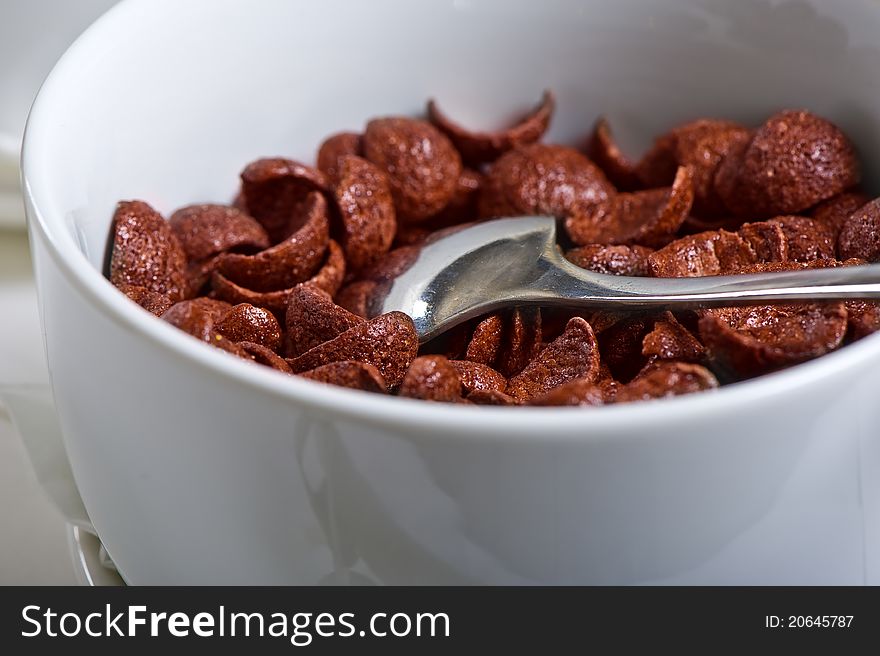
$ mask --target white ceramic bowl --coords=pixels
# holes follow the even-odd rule
[[[548,139],[570,143],[584,136],[598,113],[605,113],[633,148],[677,122],[708,114],[755,122],[778,108],[806,106],[837,121],[862,148],[868,181],[876,187],[880,157],[880,4],[863,0],[843,4],[660,0],[481,1],[127,0],[103,17],[66,54],[45,84],[30,116],[23,160],[30,228],[53,388],[72,468],[93,523],[122,575],[131,583],[880,583],[880,335],[788,371],[710,393],[667,401],[594,409],[499,409],[437,405],[332,388],[285,376],[217,352],[143,312],[100,276],[113,205],[120,198],[144,198],[165,212],[187,203],[231,198],[241,166],[259,156],[283,154],[309,161],[325,134],[360,127],[372,115],[420,113],[431,95],[467,122],[489,124],[530,103],[548,86],[557,92],[559,109]]]

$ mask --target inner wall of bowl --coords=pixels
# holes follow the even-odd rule
[[[102,267],[110,217],[118,199],[141,198],[166,213],[186,203],[231,201],[243,166],[257,157],[283,155],[311,163],[321,139],[338,130],[361,130],[367,118],[391,114],[421,115],[428,97],[436,97],[447,112],[468,126],[492,127],[535,103],[544,88],[555,90],[559,105],[547,141],[580,145],[599,114],[609,117],[625,148],[637,156],[653,137],[677,123],[702,116],[725,117],[756,124],[777,108],[804,107],[831,118],[850,134],[862,152],[869,190],[880,175],[880,49],[873,44],[880,27],[880,3],[863,0],[835,4],[820,1],[632,0],[511,1],[507,0],[350,1],[268,0],[128,0],[102,19],[70,52],[54,72],[33,115],[29,183],[51,231],[59,241],[71,238],[96,268]]]

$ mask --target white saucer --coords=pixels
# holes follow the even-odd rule
[[[20,194],[19,183],[18,148],[13,139],[4,134],[0,134],[0,228],[22,227],[24,223],[23,201]]]
[[[97,536],[72,525],[67,525],[68,542],[76,576],[80,584],[84,586],[122,586],[126,585],[116,570]]]

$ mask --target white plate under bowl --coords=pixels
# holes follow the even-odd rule
[[[122,586],[126,585],[107,556],[98,537],[78,527],[68,524],[67,528],[68,542],[76,576],[80,584],[86,586]]]
[[[24,218],[23,201],[20,194],[18,157],[19,145],[17,140],[9,135],[0,133],[0,228],[19,227],[24,226]]]

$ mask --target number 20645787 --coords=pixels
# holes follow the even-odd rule
[[[850,615],[793,615],[787,616],[765,615],[765,628],[851,628],[854,616]]]

